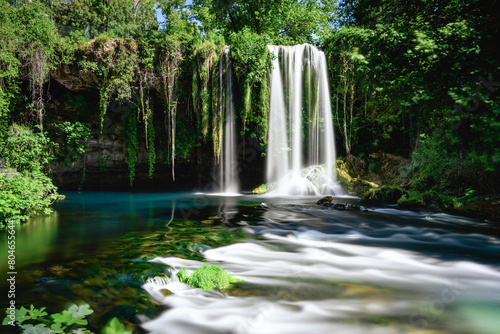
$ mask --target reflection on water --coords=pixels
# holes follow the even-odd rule
[[[15,252],[17,267],[33,263],[37,263],[45,261],[50,255],[52,246],[57,237],[58,231],[58,224],[59,216],[57,212],[49,216],[40,216],[33,218],[30,224],[24,224],[16,228],[16,247]],[[7,235],[4,233],[0,247],[0,251],[3,257],[7,252]],[[4,273],[7,272],[7,261],[0,261],[0,271]]]
[[[398,210],[394,208],[370,208],[360,211],[339,211],[318,207],[314,197],[276,198],[249,195],[230,197],[183,193],[118,193],[76,192],[67,194],[67,200],[56,204],[53,216],[38,218],[18,228],[16,253],[19,284],[18,305],[46,306],[52,311],[60,311],[68,301],[89,303],[96,313],[90,320],[90,329],[98,331],[109,318],[116,316],[130,328],[151,333],[376,333],[498,333],[500,313],[500,231],[495,224],[436,212]],[[223,292],[192,289],[177,281],[175,273],[183,267],[193,271],[205,262],[222,266],[231,274],[246,280]],[[6,240],[3,234],[0,249],[6,255]],[[0,269],[6,271],[6,261],[2,261]],[[164,288],[175,293],[166,297]],[[343,202],[356,200],[343,197]]]

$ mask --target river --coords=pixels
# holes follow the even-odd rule
[[[89,329],[97,332],[113,316],[137,332],[156,333],[476,333],[494,334],[500,327],[500,229],[497,224],[438,212],[401,210],[396,207],[364,207],[359,211],[342,211],[316,205],[317,197],[267,197],[262,195],[222,196],[196,193],[64,192],[66,200],[55,203],[53,215],[37,217],[16,229],[16,305],[46,307],[49,312],[59,312],[70,303],[88,303],[95,312],[89,317]],[[245,281],[226,291],[206,291],[190,288],[176,281],[175,273],[182,268],[193,270],[206,263],[219,265],[232,275]],[[0,251],[7,255],[7,234],[2,232]],[[334,200],[354,203],[357,199],[346,197]],[[0,271],[7,272],[7,261],[1,260]],[[2,307],[7,307],[8,300],[2,298]],[[2,290],[8,289],[4,280]]]

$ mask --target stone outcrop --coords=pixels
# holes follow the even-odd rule
[[[401,169],[402,166],[409,163],[409,160],[395,155],[381,152],[370,154],[367,159],[356,157],[351,155],[343,159],[337,159],[337,173],[339,182],[351,193],[358,196],[361,196],[371,189],[377,189],[385,185],[398,185],[400,181]]]

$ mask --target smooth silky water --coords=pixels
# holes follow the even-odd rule
[[[338,211],[315,205],[317,197],[271,197],[247,195],[229,197],[184,193],[121,193],[67,192],[67,200],[54,204],[54,215],[33,219],[16,230],[17,283],[16,300],[18,306],[33,304],[37,307],[47,307],[49,312],[59,312],[70,302],[87,302],[96,312],[90,318],[91,329],[98,330],[113,316],[136,325],[136,332],[165,333],[486,333],[497,333],[500,325],[500,229],[493,223],[435,212],[398,210],[392,207],[369,207],[364,211]],[[190,288],[176,280],[175,274],[182,266],[192,271],[204,263],[217,264],[233,275],[246,281],[235,285],[227,291],[205,291]],[[1,245],[2,254],[7,254],[5,233]],[[351,198],[339,198],[340,202],[356,202]],[[6,261],[2,261],[0,270],[7,272]],[[6,299],[2,299],[2,307],[6,307]],[[3,292],[8,287],[2,282]]]

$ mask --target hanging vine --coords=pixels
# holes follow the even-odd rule
[[[165,49],[159,52],[160,77],[158,91],[162,92],[162,95],[166,105],[165,116],[165,124],[168,140],[168,152],[172,166],[172,177],[175,181],[175,145],[176,123],[177,101],[178,97],[175,88],[177,79],[180,73],[179,69],[182,58],[182,47],[179,41],[169,41]]]
[[[210,111],[212,108],[212,97],[211,90],[214,88],[210,81],[213,74],[213,66],[217,59],[217,52],[215,44],[206,40],[199,47],[195,49],[194,54],[195,61],[193,63],[192,93],[193,97],[193,105],[203,137],[205,140],[208,133],[210,124]]]
[[[222,71],[225,67],[221,65],[223,65],[223,57],[217,55],[215,59],[214,57],[214,66],[212,66],[212,74],[211,76],[212,80],[211,84],[212,88],[212,111],[213,115],[212,120],[212,136],[214,155],[216,164],[219,164],[220,155],[222,146],[222,129],[221,125],[222,115],[222,109],[223,105],[222,101],[220,88],[221,82],[221,78],[224,77]],[[218,66],[215,65],[218,63]]]
[[[106,116],[107,107],[109,103],[109,92],[105,78],[101,84],[101,88],[99,92],[100,96],[99,106],[100,114],[100,128],[102,132],[102,130],[103,125],[105,114]]]
[[[270,80],[269,72],[266,72],[264,79],[261,81],[261,85],[259,93],[259,109],[261,113],[260,117],[260,121],[257,122],[259,129],[261,134],[262,144],[267,144],[268,128],[269,115],[270,95],[270,86],[268,81]]]
[[[13,8],[9,10],[8,18],[2,18],[2,23],[3,29],[15,29],[10,32],[15,33],[15,40],[5,41],[2,44],[2,50],[10,51],[9,48],[15,46],[15,53],[19,59],[23,69],[23,76],[28,79],[31,93],[31,99],[30,108],[32,116],[38,121],[39,129],[43,133],[43,118],[45,113],[44,94],[43,88],[48,81],[49,75],[49,71],[55,57],[55,49],[58,43],[56,35],[54,33],[55,27],[50,17],[44,9],[44,5],[37,2],[31,2],[17,8]],[[7,59],[2,54],[2,62],[11,57],[7,54]],[[9,27],[9,21],[17,22]],[[0,40],[5,40],[3,35]]]
[[[243,108],[241,115],[242,123],[242,134],[248,130],[246,126],[247,120],[251,112],[251,104],[252,88],[252,84],[248,78],[247,76],[243,81],[243,92],[242,96]]]
[[[28,59],[28,63],[30,79],[31,98],[32,102],[31,109],[38,121],[40,131],[43,132],[43,117],[45,113],[45,108],[43,98],[43,86],[48,79],[49,67],[48,61],[42,47],[38,46],[33,53]]]
[[[200,121],[199,111],[198,113],[199,107],[199,91],[198,76],[199,78],[198,71],[198,67],[197,62],[192,62],[192,88],[191,86],[192,92],[192,100],[194,112],[198,121],[198,123],[202,123]]]
[[[149,120],[146,127],[147,129],[147,141],[149,144],[147,147],[148,153],[149,173],[148,173],[150,180],[153,176],[154,170],[154,164],[156,163],[155,140],[155,132],[153,120],[153,111],[151,108],[151,111],[149,115]],[[147,100],[147,108],[149,108],[149,104],[150,104],[149,100]]]
[[[138,142],[137,139],[137,112],[135,108],[129,106],[129,112],[127,120],[125,135],[126,136],[127,154],[127,158],[129,174],[130,185],[132,188],[135,178],[135,168],[137,157]]]
[[[122,102],[129,101],[132,97],[132,86],[135,81],[139,60],[137,50],[138,46],[136,41],[132,39],[126,39],[110,38],[106,36],[100,36],[91,42],[83,48],[84,54],[84,60],[79,63],[83,71],[92,71],[97,78],[100,91],[100,112],[101,130],[110,100],[113,97]]]

